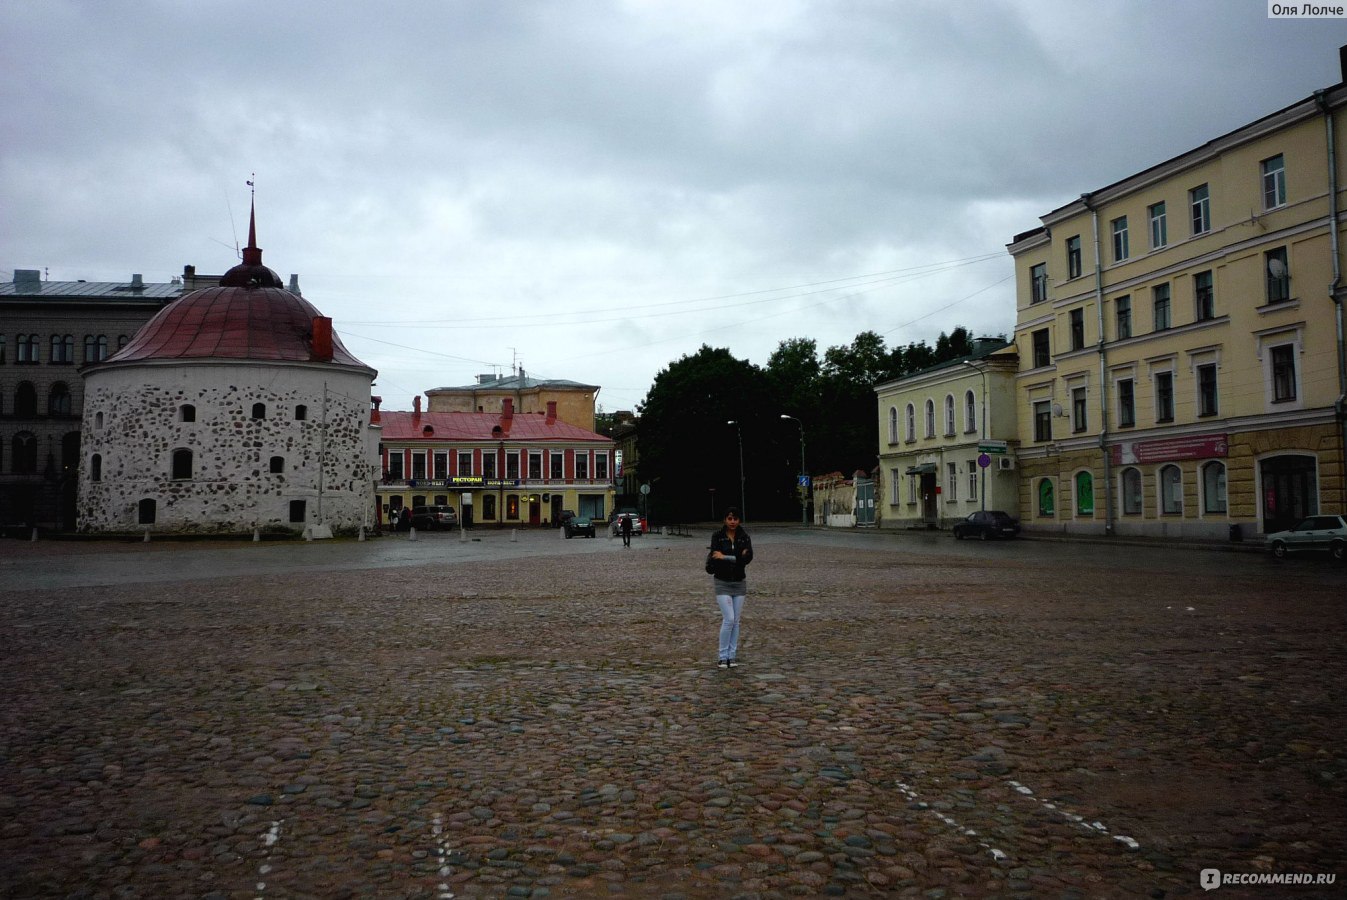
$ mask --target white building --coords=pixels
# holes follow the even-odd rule
[[[221,277],[219,285],[189,292],[163,309],[117,354],[85,367],[85,413],[82,425],[79,530],[88,532],[247,533],[252,532],[352,532],[374,520],[378,432],[370,423],[371,388],[376,372],[351,355],[333,332],[331,322],[262,263],[252,222],[243,262]]]

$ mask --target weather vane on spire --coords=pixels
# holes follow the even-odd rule
[[[250,194],[255,200],[255,173],[251,173],[250,178],[245,182],[250,188]]]

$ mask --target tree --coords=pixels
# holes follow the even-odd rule
[[[761,368],[733,357],[728,350],[703,345],[696,354],[682,357],[658,373],[640,409],[640,479],[652,486],[650,501],[659,516],[672,521],[704,520],[711,510],[712,496],[717,510],[741,500],[739,437],[742,433],[747,513],[758,519],[779,517],[782,469],[785,462],[775,432],[777,414],[769,383]]]

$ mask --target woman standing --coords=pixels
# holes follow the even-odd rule
[[[745,567],[752,562],[753,552],[750,537],[740,525],[740,510],[731,506],[726,512],[721,529],[712,536],[706,568],[713,577],[714,593],[722,615],[722,623],[719,634],[719,648],[718,667],[731,668],[738,666],[736,658],[742,611],[747,592]]]

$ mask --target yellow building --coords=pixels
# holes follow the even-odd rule
[[[1017,396],[1021,506],[1026,529],[1231,539],[1279,530],[1310,513],[1347,510],[1347,482],[1344,478],[1344,389],[1341,191],[1342,167],[1336,155],[1347,137],[1347,87],[1340,84],[1151,168],[1088,194],[1042,217],[1042,227],[1017,236],[1009,245],[1017,276]]]
[[[590,431],[595,430],[595,410],[599,387],[566,380],[532,378],[519,369],[518,373],[502,377],[481,374],[475,384],[456,387],[443,387],[427,390],[428,412],[492,412],[500,409],[503,401],[509,399],[517,413],[545,413],[551,407],[560,421]]]
[[[1018,516],[1019,499],[1015,471],[1017,455],[1015,393],[1016,361],[1014,347],[1001,340],[980,338],[974,353],[876,386],[879,420],[879,480],[875,500],[878,507],[878,524],[884,528],[944,528],[980,509],[999,510]]]

